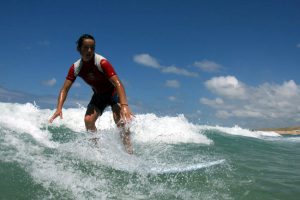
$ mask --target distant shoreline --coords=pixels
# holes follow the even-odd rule
[[[300,126],[296,127],[292,127],[280,128],[268,128],[258,129],[256,130],[263,131],[270,131],[275,132],[282,135],[300,135]]]

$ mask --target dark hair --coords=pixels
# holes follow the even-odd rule
[[[79,51],[81,49],[84,39],[92,39],[95,43],[95,40],[93,36],[89,34],[84,34],[82,35],[81,35],[79,39],[78,39],[76,43],[77,43],[77,50]]]

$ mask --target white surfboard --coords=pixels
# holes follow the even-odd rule
[[[225,162],[225,159],[220,160],[203,163],[198,163],[184,166],[180,166],[162,167],[154,167],[150,168],[150,173],[161,174],[170,173],[174,173],[187,172],[196,170],[204,168],[207,168],[212,166],[221,164],[221,163]]]

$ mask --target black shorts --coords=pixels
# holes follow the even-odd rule
[[[100,112],[99,114],[102,115],[102,114],[104,110],[107,106],[111,106],[112,107],[118,103],[119,103],[119,97],[117,93],[111,94],[98,94],[94,93],[88,105],[88,108],[93,107],[95,107],[94,106],[98,108]]]

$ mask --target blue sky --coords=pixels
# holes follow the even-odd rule
[[[134,0],[121,1],[113,0],[108,1],[50,0],[31,1],[12,0],[0,4],[0,51],[1,55],[0,68],[0,102],[36,102],[39,106],[53,109],[56,105],[57,96],[71,64],[79,58],[75,42],[82,33],[89,33],[95,36],[96,42],[96,52],[104,56],[112,63],[125,86],[134,113],[155,113],[161,115],[174,115],[183,113],[187,117],[201,124],[232,126],[236,124],[245,127],[266,127],[300,125],[300,87],[299,83],[300,53],[300,1],[267,1],[261,0],[247,1],[215,0],[211,1],[147,0],[142,1]],[[74,107],[78,103],[86,106],[92,91],[78,78],[69,95],[65,107]]]

